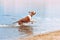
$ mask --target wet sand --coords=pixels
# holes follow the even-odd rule
[[[36,35],[34,36],[29,36],[24,38],[20,38],[17,40],[60,40],[60,30],[52,32],[49,33]]]

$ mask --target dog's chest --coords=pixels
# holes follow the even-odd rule
[[[28,17],[31,21],[31,16],[29,15],[28,16]]]

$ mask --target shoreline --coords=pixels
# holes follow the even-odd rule
[[[52,32],[50,32],[45,34],[41,34],[33,36],[25,37],[27,38],[20,38],[17,40],[60,40],[60,30]]]

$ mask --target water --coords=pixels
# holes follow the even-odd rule
[[[18,37],[18,32],[17,28],[0,28],[0,39],[3,40],[1,39],[5,40],[3,39],[9,39],[14,37],[14,36]],[[12,32],[12,30],[13,30],[13,31]]]
[[[29,25],[23,25],[25,26],[15,27],[9,27],[11,26],[7,27],[1,27],[0,30],[0,39],[3,40],[8,40],[13,39],[11,40],[21,37],[25,37],[30,35],[34,35],[35,29],[37,28],[33,28],[37,26]],[[37,30],[36,29],[36,31],[37,31]]]
[[[28,14],[23,13],[25,14],[20,13],[20,14],[15,15],[17,14],[13,15],[14,14],[4,14],[0,15],[0,40],[14,40],[20,37],[26,37],[32,35],[36,35],[40,33],[39,31],[40,31],[40,24],[39,24],[41,21],[42,20],[38,17],[37,16],[36,14],[33,18],[34,19],[37,21],[33,23],[35,24],[30,24],[26,26],[25,24],[25,26],[15,27],[10,27],[12,26],[8,24],[11,24],[16,21],[20,19],[21,18],[22,18]],[[38,31],[39,33],[37,33]],[[38,21],[40,22],[37,22]],[[38,24],[38,27],[37,25]],[[7,26],[8,25],[10,26]],[[38,30],[38,28],[39,28],[39,29]]]
[[[20,27],[11,27],[11,25],[7,26],[8,24],[6,24],[4,23],[4,24],[0,24],[0,40],[13,40],[20,37],[26,37],[26,36],[34,35],[35,32],[35,29],[36,29],[35,27],[37,26],[37,22],[33,24],[25,25],[24,26],[20,26]],[[7,16],[6,18],[8,18]],[[39,19],[39,18],[38,19]],[[13,20],[12,20],[13,21]],[[10,22],[10,21],[9,22]],[[17,25],[17,24],[16,24]],[[39,25],[39,24],[38,24]],[[39,26],[38,27],[39,27]]]
[[[46,18],[43,20],[42,21],[40,17],[39,21],[40,19],[39,23],[38,21],[36,23],[27,25],[22,26],[18,27],[7,27],[5,28],[1,27],[0,30],[0,40],[13,40],[17,39],[21,37],[26,37],[31,35],[35,35],[42,34],[54,31],[56,31],[60,30],[60,20],[59,22],[60,19],[54,19]],[[38,20],[38,18],[36,19]]]

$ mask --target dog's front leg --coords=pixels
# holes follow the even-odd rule
[[[32,25],[34,23],[37,21],[33,19],[30,21]]]

